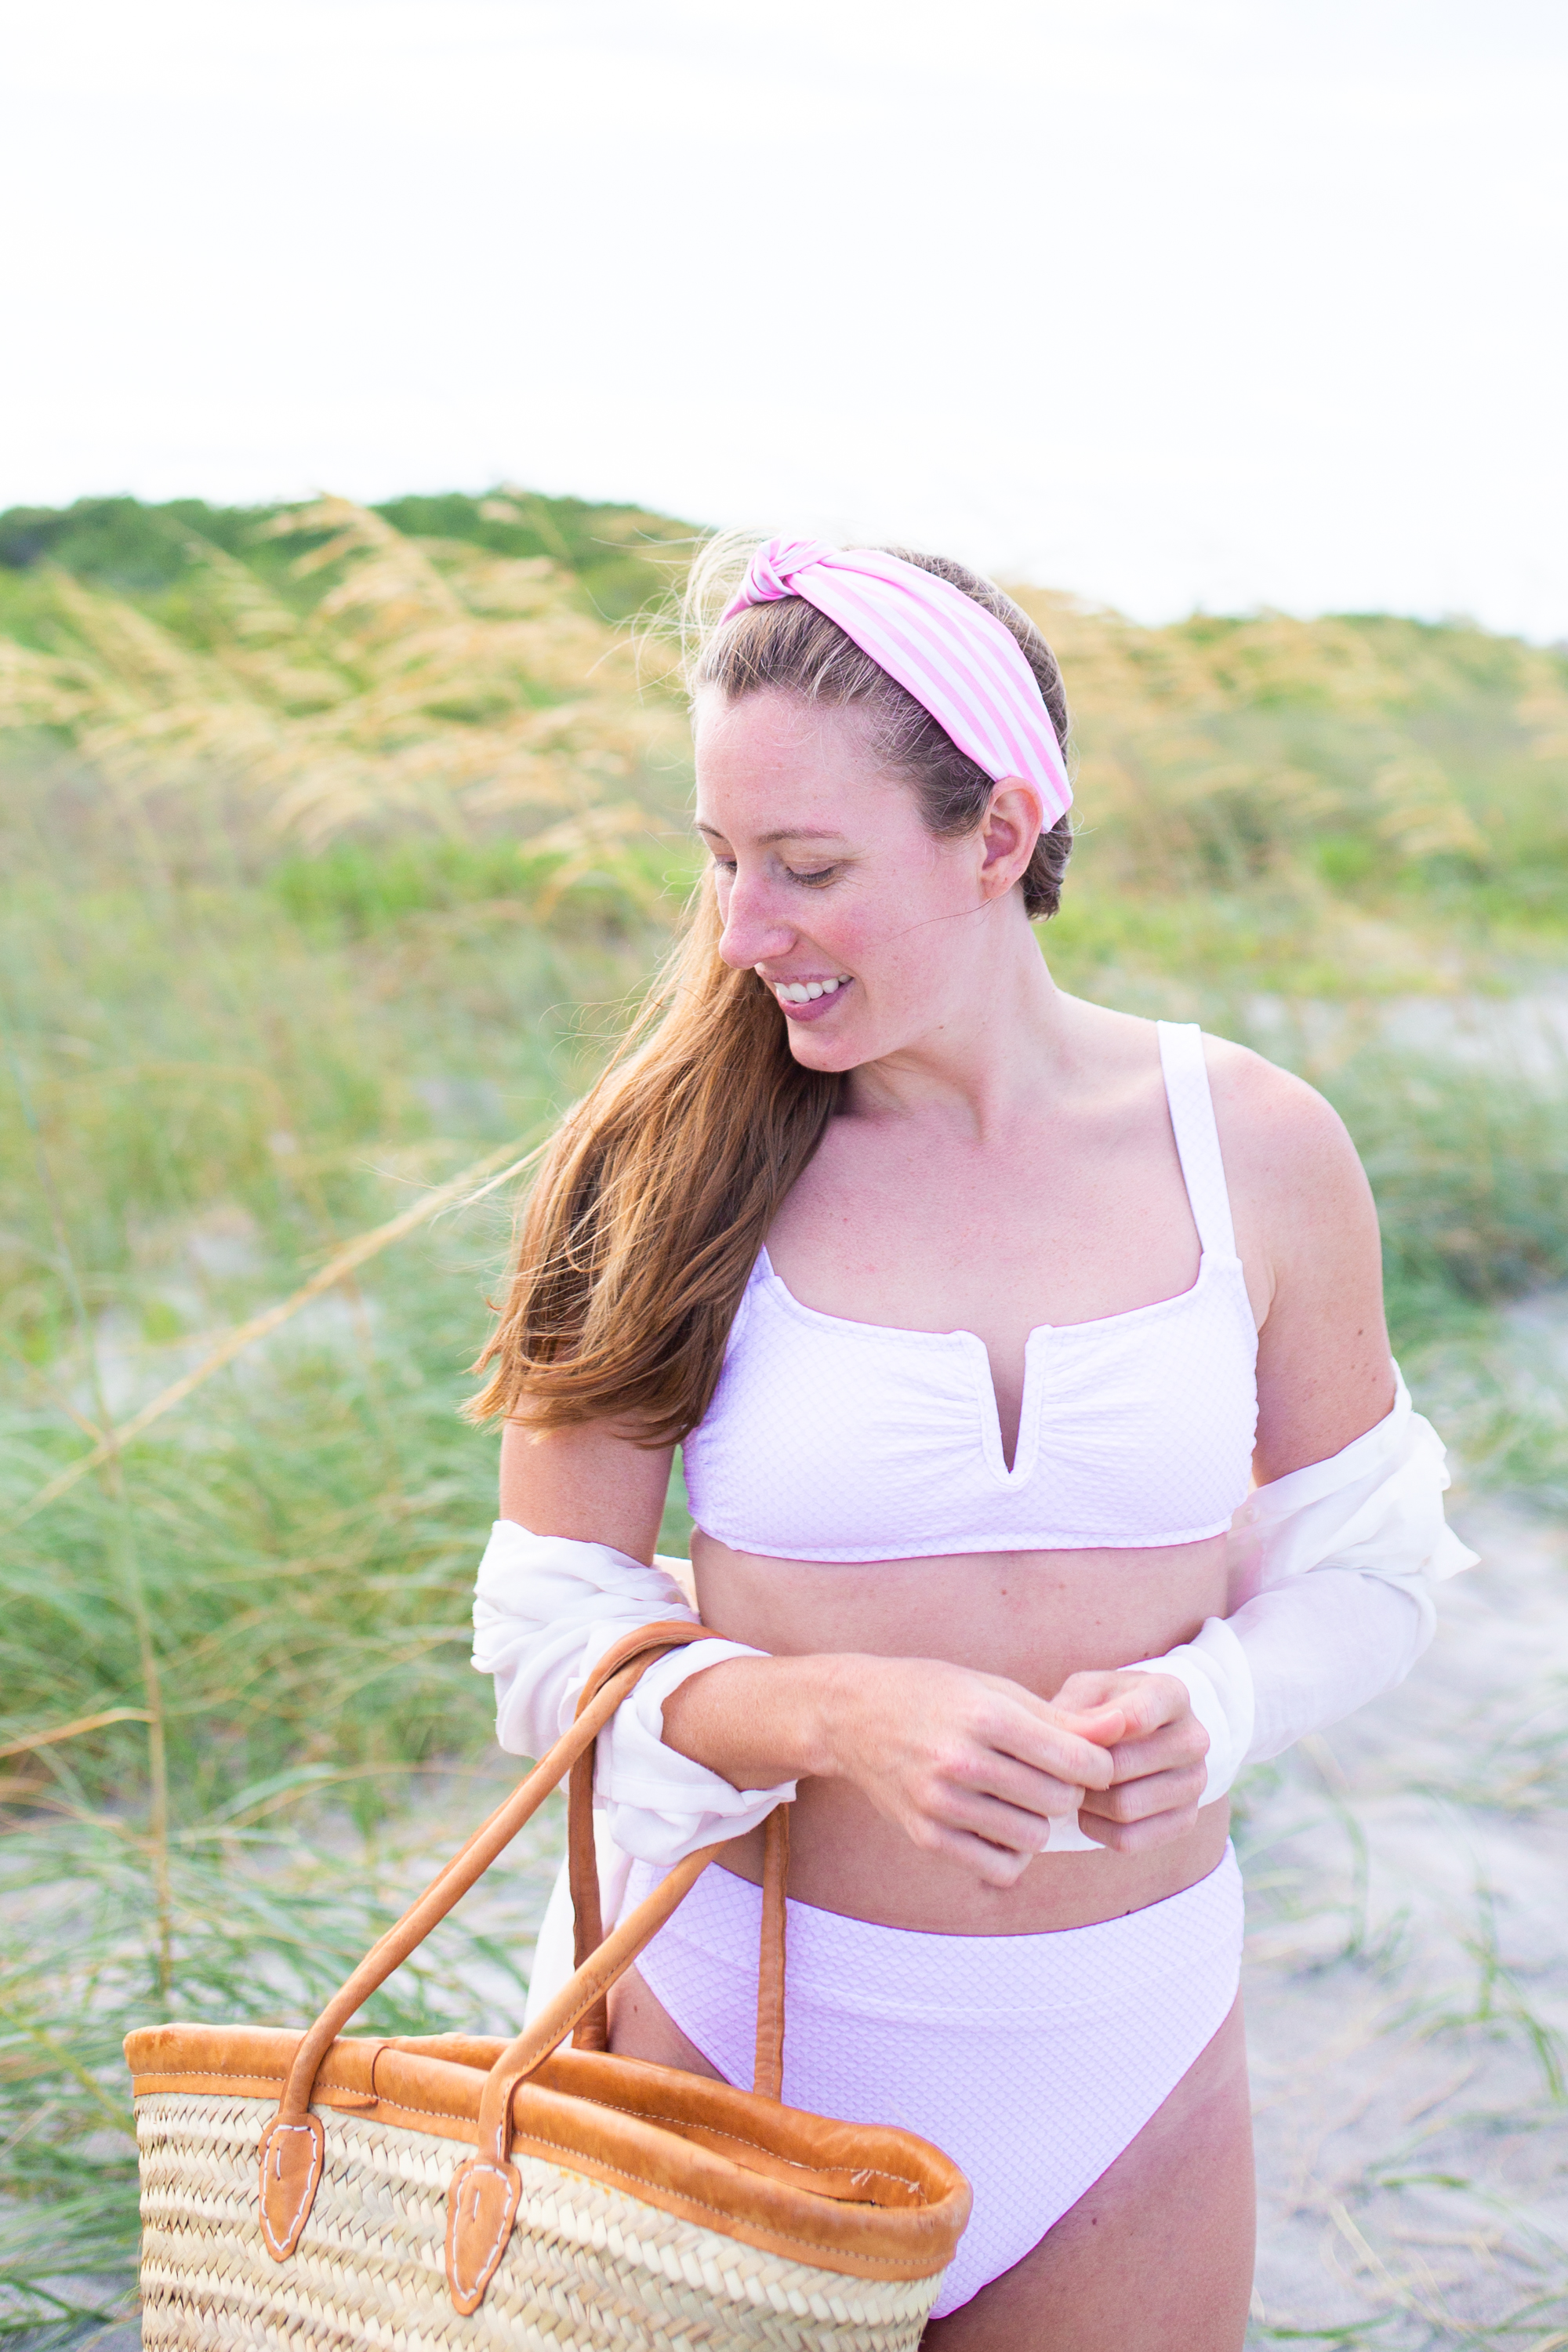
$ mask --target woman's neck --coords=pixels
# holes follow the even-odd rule
[[[847,1072],[846,1110],[853,1117],[957,1120],[980,1142],[1035,1104],[1068,1056],[1069,1000],[1055,986],[1032,930],[1022,927],[965,977],[964,984],[927,1033],[894,1052]]]

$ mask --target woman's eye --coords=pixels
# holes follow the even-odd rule
[[[732,875],[736,870],[736,861],[732,858],[724,857],[715,854],[713,859],[714,866],[718,870]]]
[[[837,869],[832,866],[813,871],[802,872],[785,868],[793,880],[806,885],[820,885],[830,881]]]

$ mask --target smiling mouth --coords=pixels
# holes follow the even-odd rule
[[[769,985],[782,1007],[790,1008],[834,996],[850,984],[850,975],[837,975],[806,981],[769,982]]]

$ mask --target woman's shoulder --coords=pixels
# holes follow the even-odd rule
[[[1227,1165],[1233,1153],[1307,1153],[1310,1158],[1359,1164],[1342,1120],[1323,1096],[1306,1081],[1242,1044],[1203,1031],[1202,1042],[1216,1122]],[[1117,1074],[1158,1071],[1157,1022],[1086,1000],[1067,1000],[1072,1003],[1080,1032],[1100,1067]]]
[[[1253,1136],[1294,1146],[1320,1144],[1330,1148],[1349,1143],[1348,1130],[1332,1105],[1307,1080],[1247,1046],[1205,1031],[1202,1038],[1216,1119],[1223,1132],[1228,1126],[1241,1141]]]
[[[1248,1193],[1257,1202],[1310,1208],[1314,1222],[1372,1213],[1369,1186],[1353,1143],[1337,1110],[1310,1082],[1237,1042],[1204,1033],[1205,1054],[1220,1144],[1233,1196]]]

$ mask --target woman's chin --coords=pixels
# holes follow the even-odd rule
[[[842,1030],[834,1031],[790,1024],[789,1043],[794,1058],[805,1067],[824,1072],[838,1072],[853,1068],[871,1057],[868,1050]]]

